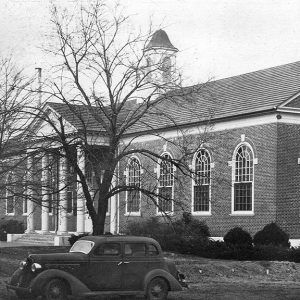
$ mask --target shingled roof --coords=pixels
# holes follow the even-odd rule
[[[215,120],[234,117],[243,117],[248,114],[259,113],[272,110],[300,92],[300,61],[232,77],[218,80],[198,85],[185,88],[179,91],[171,91],[165,95],[165,100],[161,101],[154,110],[131,128],[130,132],[148,130],[152,128],[165,128],[180,125],[187,125],[203,121],[209,118]],[[52,103],[51,106],[63,117],[76,127],[81,129],[82,123],[78,117],[74,115],[68,106],[64,104]],[[89,130],[94,130],[99,131],[103,130],[97,121],[86,107],[82,106],[76,106],[76,110],[80,111],[80,115],[83,119]],[[155,114],[155,109],[159,114]]]

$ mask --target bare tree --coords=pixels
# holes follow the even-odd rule
[[[84,195],[85,203],[93,224],[93,235],[103,234],[109,199],[115,195],[125,192],[131,193],[131,201],[138,192],[143,194],[147,200],[153,203],[163,215],[168,216],[166,207],[171,203],[176,202],[184,208],[182,195],[177,199],[163,185],[159,188],[160,182],[165,173],[172,169],[169,180],[173,181],[187,175],[192,176],[190,160],[196,149],[209,138],[214,101],[210,112],[194,109],[197,104],[194,99],[200,97],[207,100],[213,98],[206,84],[185,88],[181,87],[181,77],[173,62],[173,52],[167,49],[159,52],[159,58],[153,59],[150,42],[152,31],[142,34],[128,33],[128,18],[122,15],[118,6],[112,10],[105,2],[98,1],[86,7],[81,6],[78,15],[65,11],[61,12],[54,6],[52,13],[52,20],[55,27],[55,39],[58,43],[53,45],[49,51],[60,59],[60,63],[53,68],[55,76],[53,81],[48,83],[48,88],[42,91],[56,102],[51,104],[60,115],[55,115],[41,111],[36,116],[51,126],[53,134],[41,137],[48,144],[42,148],[48,152],[52,145],[58,145],[62,150],[57,154],[67,159],[68,163],[81,185]],[[161,143],[171,146],[174,150],[174,156],[163,155],[148,144],[140,141],[148,137],[158,139]],[[128,162],[133,163],[132,172],[136,166],[143,170],[143,182],[130,182],[124,176],[124,170],[128,170]],[[81,145],[85,154],[86,163],[84,172],[74,149]],[[193,128],[198,131],[197,141],[190,135],[190,131],[186,126],[187,118],[192,123],[202,124]],[[163,128],[175,131],[177,138],[169,137],[164,133]],[[159,164],[161,174],[153,173],[153,166]],[[69,128],[67,124],[75,124],[76,129]],[[136,161],[129,160],[135,156],[141,157]],[[33,128],[31,138],[36,138]]]
[[[26,75],[24,71],[16,66],[13,61],[13,56],[0,58],[0,170],[1,182],[0,187],[2,198],[6,200],[6,214],[13,213],[18,206],[22,211],[24,191],[23,185],[26,179],[26,174],[24,171],[24,166],[26,162],[26,152],[24,147],[20,142],[24,136],[29,122],[29,104],[31,107],[33,100],[32,88],[33,78]],[[16,199],[21,200],[18,204]]]

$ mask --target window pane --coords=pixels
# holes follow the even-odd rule
[[[135,190],[127,191],[127,212],[139,212],[140,210],[140,192],[138,189],[140,188],[141,180],[140,176],[141,174],[141,168],[139,162],[136,158],[132,158],[128,166],[128,180],[127,185],[136,187],[137,189]]]
[[[146,256],[146,245],[141,243],[131,243],[129,244],[125,244],[125,255],[128,256],[133,256],[137,257]]]
[[[171,212],[172,210],[172,187],[160,187],[159,190],[158,212]]]
[[[251,149],[245,145],[241,145],[238,149],[236,153],[235,162],[235,174],[234,181],[235,179],[234,188],[234,211],[252,211],[252,195],[253,173],[253,167],[254,169],[253,160],[253,155]]]
[[[173,184],[174,186],[174,167],[171,161],[167,161],[172,159],[171,158],[167,153],[163,157],[159,166],[159,172],[160,176],[159,179],[158,196],[159,194],[158,201],[158,211],[161,212],[172,212]]]
[[[194,204],[193,211],[209,211],[209,205],[210,197],[209,190],[210,192],[211,170],[211,166],[209,153],[205,149],[201,149],[197,154],[195,161],[195,168],[194,193]]]
[[[234,210],[237,211],[251,211],[252,209],[252,183],[250,182],[248,183],[235,183],[234,186],[234,196],[235,194],[234,203]]]
[[[8,195],[7,198],[7,214],[9,214],[14,213],[14,196],[12,195]]]
[[[100,246],[99,247],[99,248],[95,250],[95,255],[99,255],[114,256],[120,255],[121,251],[120,250],[120,244],[116,243],[106,243],[108,244],[104,244]]]
[[[209,211],[209,185],[200,185],[198,186],[194,186],[194,211]]]
[[[155,256],[159,254],[159,252],[156,246],[152,244],[151,244],[149,245],[148,246],[148,255],[151,256]]]

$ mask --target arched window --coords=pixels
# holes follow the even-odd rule
[[[134,157],[132,157],[129,161],[127,169],[127,175],[128,173],[127,181],[127,185],[136,187],[135,189],[129,190],[127,191],[126,212],[126,213],[131,214],[140,213],[141,201],[141,193],[139,189],[141,185],[141,168],[140,163],[138,159]]]
[[[9,173],[7,177],[6,184],[6,214],[9,215],[14,215],[15,213],[15,190],[14,175],[13,173]]]
[[[171,157],[169,154],[164,154],[159,164],[159,177],[158,196],[159,194],[158,201],[158,212],[168,213],[169,212],[173,212],[173,203],[172,198],[173,200],[174,178],[174,165],[172,164]]]
[[[195,173],[193,191],[193,212],[210,212],[210,195],[211,173],[211,161],[210,156],[207,150],[203,149],[197,152],[194,162],[194,167]]]
[[[233,212],[248,212],[253,210],[253,176],[254,172],[253,153],[252,149],[246,144],[241,144],[236,150],[234,156],[234,170],[233,174],[234,178],[234,195]]]

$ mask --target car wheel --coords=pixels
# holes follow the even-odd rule
[[[46,300],[63,300],[67,299],[68,293],[68,288],[64,282],[62,280],[58,279],[52,279],[47,283],[44,294]]]
[[[166,281],[162,278],[157,277],[153,279],[152,279],[149,284],[147,288],[147,300],[163,300],[167,299],[168,291],[168,285]]]

